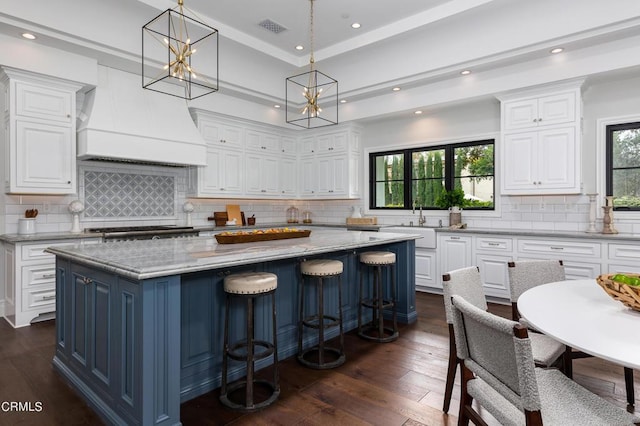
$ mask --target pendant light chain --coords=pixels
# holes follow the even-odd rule
[[[311,5],[310,10],[310,70],[313,71],[314,67],[314,61],[315,63],[314,56],[314,9],[313,4],[314,6],[314,0],[310,0]]]

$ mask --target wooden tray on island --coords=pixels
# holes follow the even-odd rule
[[[291,230],[289,231],[267,232],[260,232],[254,231],[248,232],[244,231],[240,231],[232,233],[226,233],[216,234],[215,237],[219,244],[230,244],[254,242],[269,241],[274,240],[309,237],[311,230]]]

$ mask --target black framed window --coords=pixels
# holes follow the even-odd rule
[[[614,210],[631,211],[640,211],[640,122],[633,122],[606,126],[606,195],[614,197]]]
[[[461,189],[464,191],[467,202],[466,209],[493,210],[495,189],[494,178],[495,161],[494,150],[494,139],[470,142],[373,153],[369,155],[370,167],[370,209],[393,209],[398,210],[418,208],[438,210],[437,201],[443,190]]]

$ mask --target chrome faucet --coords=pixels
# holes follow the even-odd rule
[[[419,212],[420,214],[418,224],[419,222],[419,226],[423,226],[424,225],[426,221],[426,217],[424,216],[423,215],[422,207],[420,207]]]

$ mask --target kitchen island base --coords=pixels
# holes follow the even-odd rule
[[[224,312],[223,278],[231,273],[248,272],[270,272],[278,275],[278,288],[276,292],[278,358],[284,359],[297,354],[297,344],[299,262],[304,259],[319,258],[336,259],[344,263],[342,306],[345,332],[357,328],[358,292],[358,248],[303,257],[296,257],[138,280],[133,279],[87,262],[77,262],[71,257],[57,256],[57,294],[56,352],[53,363],[54,367],[100,416],[108,424],[179,425],[180,403],[211,391],[221,385]],[[411,323],[417,319],[415,308],[415,243],[413,239],[375,246],[381,249],[393,251],[397,256],[396,280],[398,287],[397,315],[400,322]],[[270,306],[262,300],[255,305],[256,338],[271,339]],[[232,340],[243,339],[245,311],[243,305],[236,305],[230,319],[230,335]],[[324,294],[326,310],[338,306],[338,289],[330,288]],[[244,365],[240,363],[229,367],[229,381],[245,376]],[[257,363],[256,369],[264,368],[273,361],[271,356]],[[317,336],[305,336],[305,346],[316,345]],[[316,305],[315,294],[307,291],[308,305]]]

